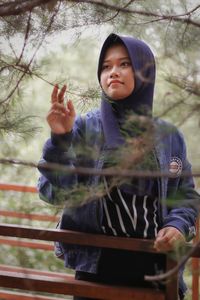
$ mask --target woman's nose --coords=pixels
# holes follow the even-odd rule
[[[111,78],[116,77],[120,76],[119,75],[119,71],[118,67],[114,66],[113,66],[111,70],[110,75]]]

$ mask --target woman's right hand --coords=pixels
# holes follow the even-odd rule
[[[71,100],[67,101],[67,103],[65,107],[64,104],[64,95],[67,88],[65,84],[59,92],[59,89],[57,83],[54,87],[51,97],[51,102],[52,104],[49,112],[46,119],[50,127],[52,132],[56,134],[62,134],[70,132],[73,128],[74,123],[76,114],[75,111],[73,104]]]

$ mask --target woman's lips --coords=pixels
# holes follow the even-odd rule
[[[110,86],[114,84],[122,84],[124,83],[118,80],[113,80],[109,83],[109,87]]]

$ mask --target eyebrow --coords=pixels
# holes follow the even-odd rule
[[[122,57],[118,59],[121,60],[127,59],[131,61],[129,57],[127,55],[126,57]],[[103,63],[111,61],[110,59],[106,59],[108,60],[104,60]]]

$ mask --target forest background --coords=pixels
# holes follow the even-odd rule
[[[67,98],[73,100],[78,113],[84,113],[90,109],[98,107],[100,93],[97,80],[96,71],[99,52],[103,40],[112,32],[130,35],[140,38],[148,43],[156,56],[157,70],[157,77],[154,106],[154,115],[172,122],[183,132],[187,143],[188,157],[192,164],[194,173],[200,173],[200,136],[199,132],[200,122],[200,59],[199,55],[200,43],[200,5],[198,0],[161,0],[105,1],[30,0],[0,1],[0,85],[1,89],[0,102],[0,124],[1,150],[0,154],[1,172],[1,183],[13,183],[36,186],[39,174],[35,167],[41,156],[43,145],[50,133],[45,119],[50,106],[50,96],[54,83],[67,84],[68,88]],[[52,270],[64,270],[63,263],[55,259],[52,253],[45,253],[39,250],[25,250],[1,246],[0,257],[0,263],[5,263]],[[59,210],[40,200],[37,195],[9,192],[0,192],[0,208],[25,212],[55,214]],[[200,177],[195,177],[197,188],[200,188]],[[11,221],[6,217],[1,221]],[[51,228],[55,224],[46,224]],[[38,226],[37,222],[30,225]]]

